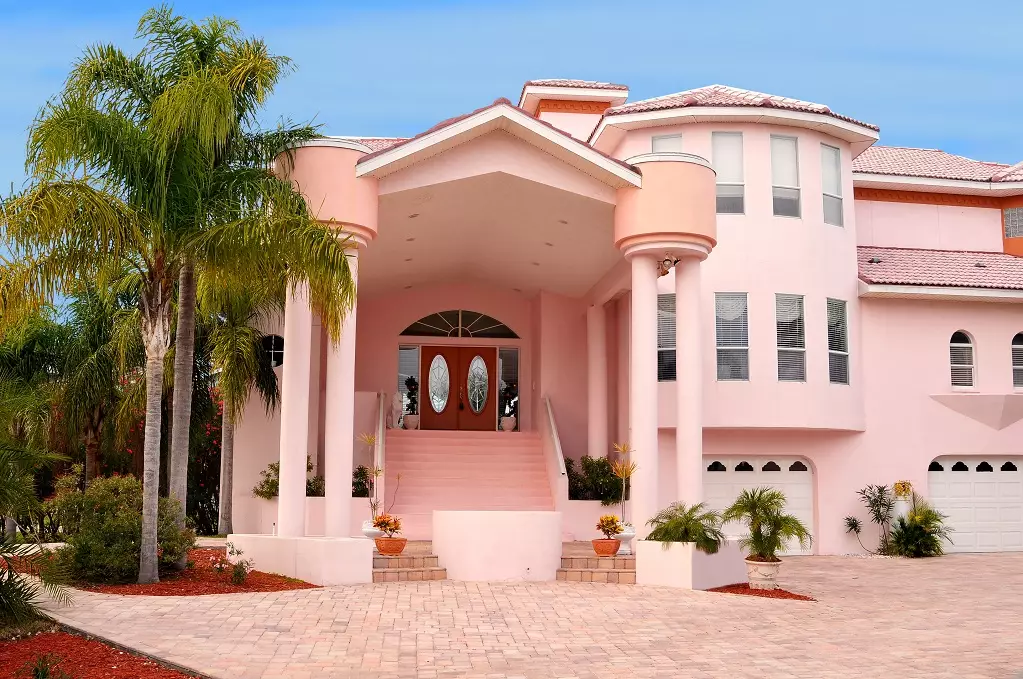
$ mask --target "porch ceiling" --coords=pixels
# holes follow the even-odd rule
[[[571,297],[583,297],[622,257],[613,243],[613,205],[501,172],[497,172],[381,195],[378,236],[360,256],[360,295],[371,295],[437,283],[466,281],[519,290],[529,295],[544,289]]]

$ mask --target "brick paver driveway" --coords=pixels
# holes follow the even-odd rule
[[[76,607],[56,612],[62,622],[212,676],[225,678],[412,677],[746,677],[904,677],[1017,677],[1023,670],[1023,554],[950,556],[931,560],[885,560],[832,557],[791,558],[782,569],[786,587],[818,597],[814,603],[620,585],[573,583],[524,584],[433,582],[377,585],[263,594],[225,595],[188,598],[128,597],[78,593]]]

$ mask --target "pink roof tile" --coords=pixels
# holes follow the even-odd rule
[[[721,85],[711,85],[660,97],[638,101],[610,108],[605,115],[610,116],[651,111],[700,106],[776,108],[795,111],[821,114],[866,127],[873,130],[880,130],[877,126],[835,113],[826,105]]]
[[[385,138],[351,137],[343,137],[363,144],[368,147],[373,151],[383,150],[404,142],[408,138]]]
[[[859,278],[867,283],[917,286],[966,287],[1023,290],[1023,258],[1001,253],[987,252],[871,247],[858,247]]]
[[[868,148],[853,161],[853,172],[888,175],[974,181],[1007,181],[995,177],[1011,168],[1005,164],[972,160],[966,157],[950,154],[940,150],[882,146],[873,146]],[[1019,173],[1023,176],[1023,168],[1014,166]]]
[[[628,91],[628,86],[620,84],[596,81],[565,79],[540,79],[527,81],[523,86],[554,87],[583,88]]]

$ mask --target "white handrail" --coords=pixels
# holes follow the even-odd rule
[[[385,454],[386,420],[388,408],[386,392],[379,392],[377,396],[377,403],[378,407],[373,456],[373,468],[381,470],[385,469]],[[382,473],[374,481],[377,498],[382,499],[384,496],[384,474]]]
[[[567,473],[564,456],[552,406],[546,395],[543,399],[546,425],[542,445],[548,475],[548,479],[555,511],[564,511],[569,498]],[[556,460],[551,460],[552,455]]]
[[[556,423],[551,403],[549,397],[543,397],[547,417],[548,425],[550,429],[559,467],[560,474],[564,476],[568,476],[564,460],[564,456]]]

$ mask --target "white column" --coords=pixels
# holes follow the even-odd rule
[[[337,343],[328,350],[326,373],[324,465],[325,495],[325,534],[329,537],[347,537],[351,535],[351,508],[354,435],[356,325],[357,317],[355,301],[343,325],[342,334]],[[358,271],[358,248],[353,248],[349,253],[349,263],[353,279],[357,285]]]
[[[701,344],[702,333],[700,307],[700,260],[693,258],[684,258],[675,265],[676,319],[676,416],[677,420],[676,437],[677,499],[690,505],[703,501],[703,453],[702,392],[703,386]]]
[[[630,442],[637,467],[631,486],[631,519],[640,540],[650,531],[647,522],[658,511],[660,504],[658,493],[658,440],[657,325],[657,271],[655,259],[647,255],[637,254],[631,257],[632,288],[631,311],[630,391],[629,411],[630,421]]]
[[[603,303],[589,307],[587,311],[588,407],[588,455],[595,458],[606,456],[608,452],[608,387],[606,325],[606,312]]]
[[[301,285],[297,290],[289,291],[285,306],[284,359],[282,370],[279,494],[277,535],[293,537],[305,535],[305,511],[306,463],[309,450],[309,423],[310,419],[309,392],[311,379],[312,345],[312,313],[309,306],[307,289]]]

